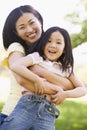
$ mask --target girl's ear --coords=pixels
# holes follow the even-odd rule
[[[64,47],[63,54],[65,54],[65,49]]]

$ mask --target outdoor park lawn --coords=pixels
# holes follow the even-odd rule
[[[59,119],[57,119],[55,123],[56,129],[57,130],[87,130],[87,102],[82,102],[84,101],[79,102],[71,101],[65,101],[63,104],[58,106],[59,110],[61,111],[61,115],[60,115]]]
[[[59,110],[61,111],[61,115],[60,115],[59,119],[56,119],[55,126],[56,126],[56,130],[87,130],[87,102],[82,102],[84,101],[79,102],[71,101],[65,101],[64,103],[58,106]],[[3,104],[4,103],[0,103],[0,111],[1,111]]]

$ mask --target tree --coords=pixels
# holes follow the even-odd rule
[[[71,34],[71,38],[72,46],[73,48],[81,44],[82,44],[82,43],[87,41],[87,18],[82,19],[81,17],[82,17],[80,12],[78,11],[74,11],[74,12],[65,16],[66,19],[76,26],[76,25],[80,25],[81,29],[79,33],[77,33]],[[87,10],[87,1],[83,0],[81,0],[81,5],[82,3],[85,9],[86,12]],[[86,1],[85,2],[85,3],[82,2]]]

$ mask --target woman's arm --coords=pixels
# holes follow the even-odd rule
[[[27,68],[27,60],[28,62],[27,57],[29,56],[24,56],[22,53],[18,52],[14,51],[16,52],[11,53],[8,60],[9,62],[9,67],[12,71],[21,76],[27,79],[33,83],[34,85],[33,86],[36,92],[36,93],[41,94],[39,93],[43,93],[43,88],[44,90],[43,83],[43,79],[39,77],[39,76],[35,74]],[[32,60],[30,57],[28,58],[29,60],[28,64],[32,65]],[[24,61],[25,64],[23,66],[21,63],[21,58],[23,62]]]
[[[45,75],[48,81],[49,79],[50,83],[47,83],[45,80],[45,83],[41,84],[43,87],[44,88],[46,87],[45,93],[48,94],[54,94],[54,91],[55,93],[57,88],[58,90],[58,86],[60,86],[66,90],[67,86],[72,85],[69,81],[69,80],[56,75],[51,73],[48,71],[48,74],[46,69],[46,72],[45,69],[44,70],[41,66],[38,72],[40,72],[40,77],[41,75],[41,71],[43,75],[44,73],[43,77],[45,78]],[[34,83],[32,80],[33,76],[32,77],[30,80],[30,77],[29,78],[29,80],[23,77],[27,77],[25,76],[24,75],[25,68],[24,66],[28,66],[30,62],[31,65],[32,63],[32,61],[29,61],[28,61],[28,59],[26,57],[26,61],[27,61],[29,62],[27,62],[25,63],[27,64],[23,66],[23,68],[20,68],[20,65],[18,68],[16,67],[17,70],[16,71],[19,75],[21,71],[22,73],[22,75],[20,76],[16,74],[15,77],[17,81],[18,82],[26,88],[32,91],[33,92],[35,92]],[[19,52],[13,52],[9,57],[9,67],[12,67],[13,63],[17,61],[17,62],[20,61],[21,56],[23,58],[24,56],[25,55]],[[31,72],[30,75],[27,76],[32,76],[31,75]],[[62,86],[65,85],[65,88]],[[28,70],[27,70],[28,72],[30,71]],[[26,76],[27,74],[27,73],[25,74]],[[70,86],[69,89],[71,89]],[[50,84],[53,83],[55,84]],[[39,67],[35,67],[37,68]],[[37,70],[39,69],[35,69]],[[50,78],[49,76],[50,74]],[[29,81],[31,80],[31,82]],[[23,70],[24,69],[24,72]],[[54,77],[51,77],[52,76]],[[37,81],[38,83],[38,80]],[[51,82],[52,81],[54,82]]]
[[[34,83],[27,79],[22,76],[19,75],[13,72],[16,79],[18,83],[27,89],[33,91],[31,92],[35,92]],[[53,94],[57,92],[56,89],[58,89],[58,86],[52,84],[47,82],[47,81],[44,80],[43,88],[44,87],[45,88],[46,87],[45,93],[48,94]],[[9,68],[14,62],[18,61],[21,57],[24,57],[24,54],[19,52],[14,52],[12,53],[11,53],[8,59],[9,63]],[[22,71],[23,73],[23,70]]]
[[[51,83],[55,84],[56,85],[60,85],[58,86],[62,85],[60,86],[65,90],[69,90],[75,88],[71,81],[67,78],[63,77],[59,75],[57,75],[49,71],[44,68],[42,68],[42,67],[38,65],[33,65],[35,66],[31,66],[29,69],[33,71],[35,73],[41,77],[45,78],[45,79]]]
[[[20,76],[16,74],[14,74],[15,77],[18,83],[27,89],[34,93],[35,93],[34,84],[30,81],[26,79],[25,78]],[[49,81],[44,80],[44,87],[45,89],[44,94],[48,94],[51,95],[57,93],[59,91],[61,91],[61,86],[58,86],[48,82]]]
[[[28,67],[32,66],[33,62],[33,60],[31,56],[29,55],[28,55],[24,57],[19,59],[18,61],[14,63],[14,61],[12,65],[10,65],[10,67],[12,70],[13,71],[22,76],[25,78],[26,78],[31,81],[35,83],[36,83],[37,87],[38,85],[38,90],[42,89],[41,88],[41,84],[43,87],[43,82],[40,81],[40,78],[29,70]],[[37,72],[40,72],[40,75],[38,76],[42,77],[41,73],[42,75],[43,73],[43,78],[44,78],[48,81],[56,85],[60,85],[62,82],[63,84],[62,84],[64,87],[62,88],[65,90],[67,90],[67,88],[70,89],[74,87],[72,86],[68,86],[68,84],[65,86],[64,86],[65,84],[66,83],[68,82],[71,83],[67,80],[66,78],[67,82],[65,81],[65,78],[59,77],[57,75],[53,74],[46,70],[46,72],[45,69],[41,68],[39,69],[43,69],[39,71]],[[37,54],[35,55],[38,62],[40,61],[41,57]],[[41,71],[43,70],[44,70],[45,71]],[[61,80],[62,78],[62,81]]]

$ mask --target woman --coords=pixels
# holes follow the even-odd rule
[[[7,53],[7,58],[9,65],[10,67],[11,65],[11,64],[20,58],[28,54],[30,52],[28,51],[32,49],[32,44],[34,44],[40,41],[41,36],[42,38],[43,32],[43,21],[42,17],[39,12],[29,5],[23,5],[25,6],[21,6],[13,10],[8,16],[5,23],[3,30],[3,44],[5,48],[6,49],[8,54]],[[22,87],[14,86],[10,86],[12,87],[9,98],[6,103],[4,108],[2,111],[4,115],[5,116],[9,115],[14,108],[21,95],[20,96],[21,88]],[[37,67],[32,68],[33,71],[39,75],[43,75],[43,77],[47,77],[46,78],[49,82],[53,79],[55,79],[55,84],[60,84],[61,82],[64,87],[65,85],[67,89],[70,88],[70,89],[74,87],[73,86],[66,78],[62,78],[53,74],[49,72],[45,71],[45,69],[41,69],[39,66],[35,66]],[[25,88],[30,89],[30,85],[31,86],[33,87],[32,82],[31,82],[23,77],[21,77],[18,75],[14,73],[14,75],[18,83],[25,87]],[[43,93],[42,83],[40,81],[40,88],[41,88],[39,92],[42,93]],[[10,103],[14,102],[11,107],[12,108],[9,108],[8,104],[12,104]],[[53,89],[48,87],[48,91],[53,91]],[[1,113],[2,119],[3,121],[3,116]],[[50,80],[49,77],[49,73],[50,75]],[[36,91],[38,91],[37,89]],[[7,109],[8,107],[9,109]],[[9,110],[9,112],[7,111]],[[13,97],[10,97],[11,96]]]

